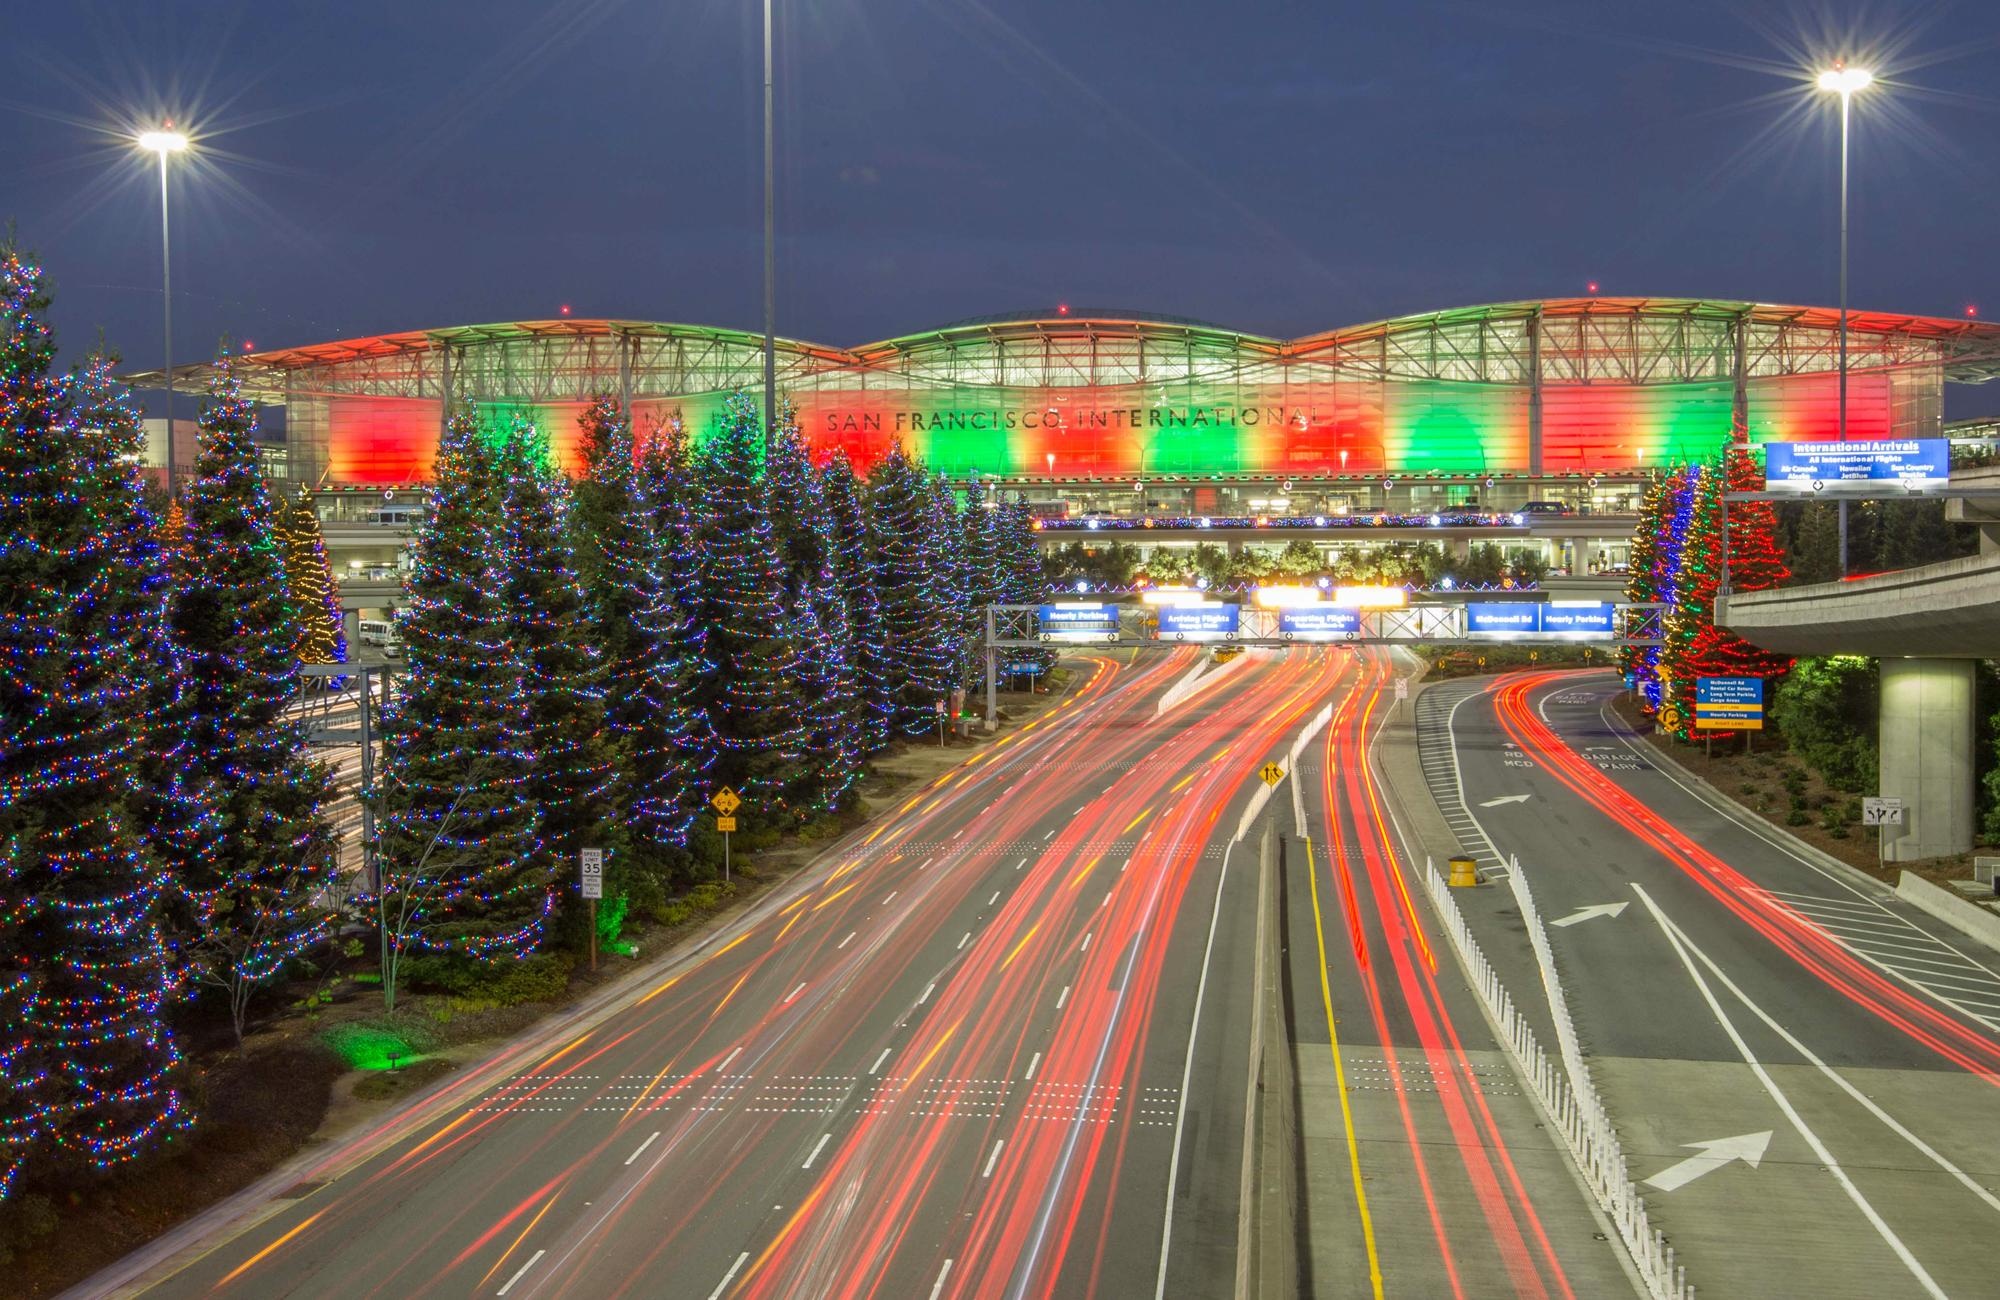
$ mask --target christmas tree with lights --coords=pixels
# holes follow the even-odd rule
[[[606,720],[603,655],[594,636],[594,612],[586,599],[570,544],[570,483],[555,467],[545,435],[530,423],[517,419],[502,451],[503,515],[506,527],[508,633],[523,664],[529,752],[534,756],[528,791],[536,803],[544,846],[556,857],[559,872],[568,870],[584,847],[606,849],[603,886],[606,898],[620,897],[624,872],[623,837],[615,816],[617,770]],[[570,938],[581,946],[581,919],[569,925]]]
[[[787,793],[788,802],[799,808],[826,811],[845,806],[858,778],[862,742],[855,698],[856,686],[851,623],[837,571],[836,551],[821,473],[813,467],[802,438],[788,418],[773,445],[770,477],[773,526],[786,562],[787,599],[793,615],[793,640],[800,653],[801,757]]]
[[[338,589],[326,551],[322,529],[308,493],[302,493],[295,499],[278,507],[277,531],[284,548],[284,572],[296,626],[295,652],[302,664],[346,663],[348,653],[342,623]]]
[[[852,704],[856,744],[861,756],[873,753],[888,745],[893,704],[892,672],[884,635],[882,610],[861,485],[845,457],[836,457],[822,471],[822,494],[832,535],[834,565],[846,609],[854,684]]]
[[[695,478],[700,487],[699,549],[702,557],[705,658],[711,667],[703,679],[705,713],[717,754],[710,779],[736,789],[747,805],[746,816],[761,816],[778,825],[798,818],[786,799],[803,743],[796,686],[802,669],[784,586],[784,562],[773,528],[762,422],[757,401],[739,393],[727,400],[719,426],[694,454]]]
[[[656,529],[640,476],[629,424],[615,401],[600,397],[579,417],[584,474],[575,486],[573,517],[578,537],[577,556],[596,621],[596,638],[605,655],[605,716],[619,766],[616,819],[624,832],[631,868],[666,885],[683,860],[692,801],[690,765],[685,733],[689,724],[685,618],[670,587],[671,541]]]
[[[1677,464],[1658,476],[1647,497],[1642,497],[1643,518],[1635,539],[1628,595],[1666,605],[1660,624],[1664,635],[1670,629],[1675,613],[1676,596],[1682,576],[1682,563],[1694,507],[1699,467]],[[1663,701],[1662,679],[1666,671],[1664,645],[1633,648],[1630,665],[1647,710],[1657,710]]]
[[[378,900],[395,956],[410,947],[486,961],[526,956],[540,944],[555,906],[555,861],[542,842],[532,784],[535,755],[530,746],[524,663],[511,637],[507,599],[509,558],[506,545],[500,439],[481,429],[472,410],[461,408],[450,415],[440,445],[400,622],[408,665],[385,717],[383,767],[378,792],[382,886]]]
[[[286,548],[279,534],[279,509],[258,468],[255,406],[243,396],[230,356],[218,361],[199,426],[196,462],[184,491],[185,543],[172,556],[169,624],[187,688],[171,723],[188,742],[183,757],[188,785],[203,791],[221,818],[222,831],[195,861],[177,865],[176,941],[184,945],[198,979],[226,992],[239,1038],[251,994],[280,974],[286,963],[329,936],[332,917],[315,902],[338,871],[336,832],[324,809],[332,794],[328,768],[308,758],[302,726],[287,712],[301,695],[292,606],[286,587]]]
[[[928,544],[936,557],[936,570],[942,579],[939,595],[946,613],[943,648],[949,668],[948,681],[951,688],[962,688],[967,682],[967,649],[971,577],[964,549],[964,535],[954,491],[943,474],[928,475]]]
[[[936,726],[936,711],[955,684],[955,626],[959,613],[950,602],[950,590],[957,577],[948,571],[952,556],[941,547],[940,522],[929,478],[897,445],[875,468],[869,478],[869,526],[882,614],[884,657],[892,703],[891,731],[914,736]]]
[[[961,516],[960,549],[965,585],[962,641],[967,680],[983,686],[987,606],[1004,601],[1006,573],[1001,552],[1001,537],[1006,521],[998,500],[993,499],[976,476],[966,491]]]
[[[1638,517],[1630,550],[1629,571],[1625,592],[1626,600],[1637,605],[1659,601],[1659,576],[1656,570],[1661,534],[1667,526],[1668,496],[1666,471],[1653,471],[1641,484]],[[1652,679],[1658,647],[1625,646],[1618,649],[1620,669],[1638,679]]]
[[[706,657],[707,639],[703,623],[705,581],[700,546],[701,494],[694,481],[692,458],[684,428],[677,417],[654,431],[638,455],[637,498],[642,505],[668,605],[659,611],[662,662],[672,664],[672,673],[655,679],[662,711],[653,720],[674,751],[683,782],[679,798],[670,807],[663,802],[655,814],[667,820],[678,843],[683,843],[710,789],[708,770],[716,759],[703,696],[704,683],[713,666]]]
[[[1038,534],[1024,498],[1018,495],[1003,507],[1003,524],[997,544],[1003,567],[1004,604],[1037,605],[1046,600],[1047,584]],[[1037,649],[1012,654],[1014,663],[1035,663],[1045,673],[1054,666],[1056,656],[1049,651]]]
[[[129,808],[152,723],[146,678],[160,635],[163,574],[135,463],[141,443],[137,415],[110,381],[107,359],[94,357],[72,382],[56,377],[40,269],[11,248],[0,246],[0,586],[6,609],[0,620],[0,1201],[14,1188],[23,1169],[77,1162],[103,1168],[138,1156],[188,1123],[187,1105],[175,1082],[180,1058],[164,1012],[174,986],[173,967],[155,917],[166,881]]]

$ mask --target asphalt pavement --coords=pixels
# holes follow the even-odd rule
[[[1708,1295],[1918,1296],[1989,1295],[1996,1289],[1986,1241],[2000,1221],[2000,1127],[1988,1118],[2000,1096],[2000,955],[1908,908],[1874,880],[1815,854],[1723,803],[1628,732],[1607,707],[1619,684],[1610,673],[1536,673],[1434,688],[1423,703],[1424,774],[1464,848],[1478,856],[1490,883],[1460,894],[1469,922],[1519,1001],[1546,1020],[1539,978],[1506,875],[1518,870],[1543,916],[1577,1035],[1657,1227],[1666,1230],[1695,1285]]]
[[[219,1217],[123,1272],[122,1294],[276,1296],[942,1296],[1227,1295],[1233,1271],[1250,985],[1253,873],[1231,864],[1231,839],[1259,765],[1323,705],[1350,659],[1334,653],[1259,654],[1162,716],[1162,693],[1196,667],[1197,651],[1079,656],[1087,681],[1051,713],[967,757],[870,830],[842,842],[714,943],[590,1018],[580,1034],[449,1082],[370,1132],[320,1155],[293,1187]]]

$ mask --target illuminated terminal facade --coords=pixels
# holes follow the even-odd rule
[[[1707,458],[1736,429],[1753,441],[1834,439],[1838,429],[1838,313],[1831,309],[1692,299],[1583,298],[1519,302],[1424,313],[1280,341],[1187,319],[1118,311],[1063,311],[983,317],[851,349],[778,339],[778,384],[817,455],[847,455],[863,472],[898,442],[948,477],[1003,483],[1054,516],[1347,516],[1376,510],[1420,515],[1457,506],[1511,512],[1538,501],[1578,515],[1629,513],[1641,475],[1677,460]],[[762,389],[762,336],[717,328],[632,321],[561,319],[432,329],[250,354],[239,369],[252,396],[284,407],[283,474],[296,481],[363,496],[425,480],[447,402],[471,401],[493,416],[528,415],[552,436],[558,456],[573,461],[577,411],[600,393],[625,400],[639,426],[678,417],[700,437],[733,391]],[[1859,439],[1940,435],[1945,382],[1980,382],[2000,372],[2000,326],[1972,320],[1851,312],[1847,437]],[[183,391],[204,382],[203,366],[176,370]]]

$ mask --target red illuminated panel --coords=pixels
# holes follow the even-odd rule
[[[1833,441],[1839,439],[1839,378],[1836,372],[1751,379],[1748,386],[1749,428],[1752,441]],[[1895,436],[1889,375],[1880,371],[1849,373],[1846,434],[1849,440],[1889,439]]]
[[[440,429],[440,403],[425,399],[342,397],[328,403],[327,453],[329,478],[334,482],[379,485],[406,484],[428,480]]]

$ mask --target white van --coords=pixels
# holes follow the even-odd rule
[[[390,621],[364,619],[359,622],[361,643],[381,649],[386,657],[397,657],[401,655],[403,646],[399,633],[394,623]]]

